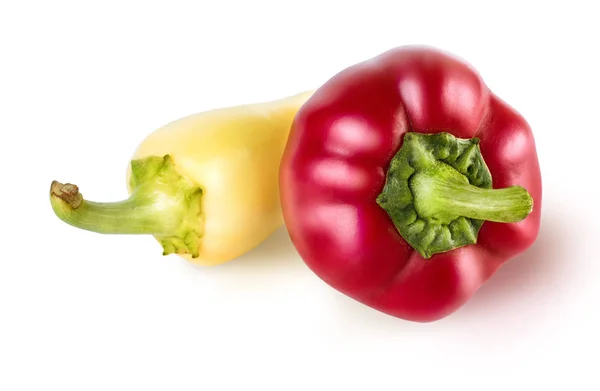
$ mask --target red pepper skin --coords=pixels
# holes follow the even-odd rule
[[[340,72],[319,88],[297,113],[280,167],[280,191],[285,224],[296,249],[309,268],[330,286],[366,305],[393,316],[417,322],[430,322],[446,317],[457,310],[506,262],[532,245],[539,231],[542,191],[541,175],[532,131],[523,117],[491,92],[477,72],[461,59],[433,48],[408,46],[396,48]],[[388,215],[375,201],[384,186],[388,164],[401,145],[403,135],[408,131],[426,133],[449,132],[460,138],[479,137],[482,155],[492,175],[493,188],[522,185],[533,198],[533,211],[523,220],[516,223],[484,222],[475,244],[440,253],[424,260],[399,234]]]

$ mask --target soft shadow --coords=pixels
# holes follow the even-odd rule
[[[541,228],[536,241],[530,249],[501,266],[496,272],[456,314],[456,318],[464,317],[468,318],[484,316],[502,311],[509,311],[517,305],[527,301],[535,301],[535,297],[527,298],[534,293],[557,288],[563,281],[568,268],[567,259],[567,248],[570,244],[568,224],[555,215],[546,215],[543,219]]]
[[[286,228],[283,226],[277,230],[262,243],[254,249],[238,258],[238,261],[252,267],[263,267],[270,268],[288,263],[291,258],[299,258],[295,248],[290,238]]]
[[[209,267],[197,265],[187,262],[188,266],[194,270],[201,273],[227,274],[231,273],[254,274],[274,273],[275,274],[288,273],[292,270],[300,270],[305,269],[304,264],[297,253],[285,227],[286,226],[282,226],[255,248],[237,258],[223,264]]]
[[[332,291],[327,297],[331,303],[331,311],[335,321],[339,323],[340,327],[339,332],[349,334],[356,338],[365,335],[365,331],[377,333],[379,335],[393,335],[400,331],[404,332],[411,331],[411,332],[426,328],[435,327],[435,323],[422,323],[409,321],[395,317],[374,309],[337,291]]]

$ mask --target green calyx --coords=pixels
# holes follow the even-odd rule
[[[131,195],[128,199],[118,202],[102,203],[86,201],[76,185],[53,181],[50,190],[50,201],[55,214],[63,221],[77,228],[104,234],[151,234],[162,244],[164,256],[172,253],[189,254],[194,258],[198,257],[203,228],[203,219],[201,207],[202,190],[177,172],[174,161],[169,154],[161,157],[154,156],[132,161],[130,186],[132,190]]]
[[[391,161],[387,174],[384,188],[377,198],[377,203],[387,212],[401,236],[418,252],[425,258],[460,247],[476,243],[479,231],[484,221],[505,222],[517,222],[527,217],[533,208],[533,199],[523,187],[515,186],[502,189],[492,189],[492,178],[480,151],[478,139],[459,139],[449,133],[425,134],[411,132],[406,134],[402,146]]]

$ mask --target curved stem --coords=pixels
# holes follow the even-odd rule
[[[65,222],[80,229],[106,234],[166,234],[175,230],[177,222],[167,217],[170,213],[157,206],[158,198],[134,192],[129,199],[118,202],[101,203],[84,200],[76,185],[66,184],[54,181],[51,187],[51,204],[56,215]]]
[[[203,221],[201,207],[202,190],[177,172],[174,162],[169,155],[161,157],[153,156],[131,162],[131,187],[133,191],[128,199],[122,201],[105,203],[88,201],[84,199],[76,185],[53,181],[50,190],[50,203],[57,217],[68,224],[81,229],[106,234],[149,234],[155,236],[163,246],[164,254],[175,253],[190,253],[194,258],[198,256],[203,227]]]

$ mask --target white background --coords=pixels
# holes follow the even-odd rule
[[[347,2],[192,1],[188,2],[112,1],[14,1],[0,4],[0,150],[2,159],[0,281],[0,390],[351,390],[447,390],[451,385],[470,390],[540,389],[553,385],[575,390],[600,389],[597,372],[600,343],[600,290],[598,156],[600,65],[598,58],[598,14],[589,2],[483,2],[367,1],[355,6]],[[463,57],[477,68],[492,90],[524,114],[534,130],[544,177],[543,225],[537,243],[526,253],[508,263],[459,311],[442,321],[426,324],[411,323],[380,314],[330,289],[305,267],[282,228],[255,251],[215,269],[195,267],[175,256],[161,257],[159,245],[150,237],[103,236],[74,229],[54,217],[47,198],[51,179],[77,183],[88,199],[108,201],[126,197],[124,170],[135,147],[149,132],[174,119],[206,109],[278,98],[317,86],[345,67],[403,44],[429,44]]]

